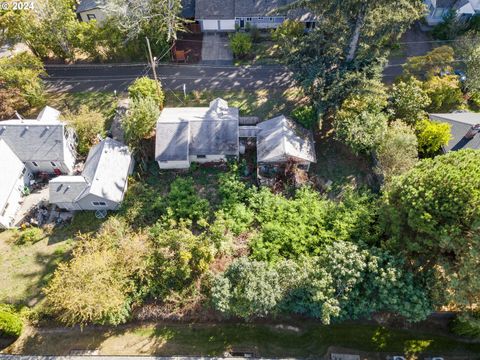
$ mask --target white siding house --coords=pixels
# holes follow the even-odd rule
[[[80,20],[86,22],[94,20],[100,23],[104,22],[107,17],[105,6],[105,0],[80,0],[78,5],[76,9],[76,13]]]
[[[49,199],[50,203],[55,204],[59,207],[69,210],[117,210],[121,204],[127,189],[128,181],[128,176],[132,174],[134,163],[133,158],[127,146],[113,139],[107,138],[92,148],[89,153],[82,174],[78,176],[60,176],[51,180],[49,184]]]
[[[13,225],[14,217],[20,206],[21,200],[25,186],[27,185],[32,177],[31,172],[27,169],[23,163],[3,140],[0,140],[0,167],[1,171],[0,180],[0,228],[8,228]]]
[[[428,8],[428,12],[426,18],[427,23],[432,26],[436,25],[443,22],[445,16],[451,11],[455,11],[458,18],[461,19],[467,19],[476,14],[480,14],[480,0],[424,0],[424,2]]]
[[[39,115],[36,119],[32,120],[28,119],[19,119],[0,121],[0,139],[4,141],[32,173],[43,172],[59,175],[72,173],[75,164],[76,154],[76,136],[74,132],[66,126],[66,124],[59,120],[60,112],[47,106]]]
[[[239,157],[239,112],[238,108],[229,107],[227,101],[220,99],[216,99],[210,103],[210,107],[167,108],[163,110],[157,122],[156,135],[156,146],[155,157],[161,169],[188,169],[191,162],[203,163],[225,161],[230,157]]]

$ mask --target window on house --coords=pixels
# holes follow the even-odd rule
[[[96,20],[96,18],[95,14],[87,14],[87,17],[88,21],[95,20]]]
[[[197,155],[197,157],[196,155],[197,159],[205,159],[206,157],[206,155]]]
[[[92,204],[94,206],[106,206],[106,203],[102,201],[93,201]]]
[[[38,167],[38,163],[33,161],[32,160],[32,164],[34,167]]]
[[[251,17],[247,17],[246,20],[247,21],[252,21],[252,18]]]
[[[57,167],[56,163],[54,162],[50,162],[50,163],[52,166],[53,167]]]

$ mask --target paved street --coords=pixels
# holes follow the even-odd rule
[[[212,65],[161,64],[156,68],[164,88],[172,90],[182,90],[184,83],[187,91],[208,89],[223,90],[241,89],[252,90],[263,88],[289,88],[292,83],[292,75],[284,66],[256,66],[244,67]],[[119,64],[109,65],[51,65],[47,66],[48,77],[46,79],[49,89],[53,91],[67,91],[71,92],[90,91],[123,91],[139,76],[146,75],[153,76],[146,64],[123,65]]]

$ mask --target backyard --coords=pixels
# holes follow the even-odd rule
[[[96,354],[121,355],[150,355],[165,356],[178,355],[221,356],[227,351],[251,352],[260,357],[320,357],[331,347],[361,350],[368,358],[378,358],[379,352],[385,355],[400,354],[416,355],[420,353],[433,355],[440,354],[444,355],[453,354],[472,355],[480,351],[480,344],[468,344],[443,336],[414,331],[395,330],[373,325],[348,324],[323,326],[312,321],[292,322],[285,323],[256,324],[234,323],[198,323],[194,324],[166,323],[121,326],[117,327],[55,328],[30,328],[13,344],[4,352],[13,353],[67,355],[73,351],[89,351]]]

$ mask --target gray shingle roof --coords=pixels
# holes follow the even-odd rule
[[[195,19],[233,19],[237,17],[270,16],[282,15],[304,21],[314,19],[315,16],[308,11],[300,9],[295,9],[278,13],[275,11],[292,3],[297,0],[196,0],[195,11]]]
[[[105,0],[80,0],[80,2],[76,10],[77,13],[83,12],[98,8],[101,8],[105,6]]]
[[[90,194],[118,203],[122,201],[128,180],[129,172],[133,160],[128,147],[112,139],[108,138],[93,147],[90,151],[84,166],[81,176],[60,176],[50,181],[49,187],[51,203],[70,203],[78,201]]]
[[[210,107],[164,108],[157,122],[156,145],[156,161],[188,160],[188,155],[238,155],[239,141],[239,134],[238,125],[239,113],[238,108],[228,107],[228,103],[220,98],[211,102]]]
[[[445,152],[465,149],[480,149],[480,134],[475,135],[472,139],[465,138],[465,136],[472,126],[480,124],[480,113],[466,112],[457,112],[459,113],[436,114],[430,114],[430,119],[439,122],[447,123],[451,125],[451,130],[452,138],[444,148]]]
[[[15,153],[21,161],[25,162],[30,161],[57,161],[64,158],[65,137],[64,134],[65,125],[58,120],[59,112],[53,108],[46,107],[39,115],[37,119],[31,120],[8,120],[0,122],[0,139],[3,139]]]
[[[281,162],[286,161],[290,158],[294,158],[298,160],[310,162],[316,162],[315,150],[313,136],[311,132],[303,128],[291,120],[282,115],[273,119],[262,122],[257,125],[258,130],[257,135],[257,162]]]

